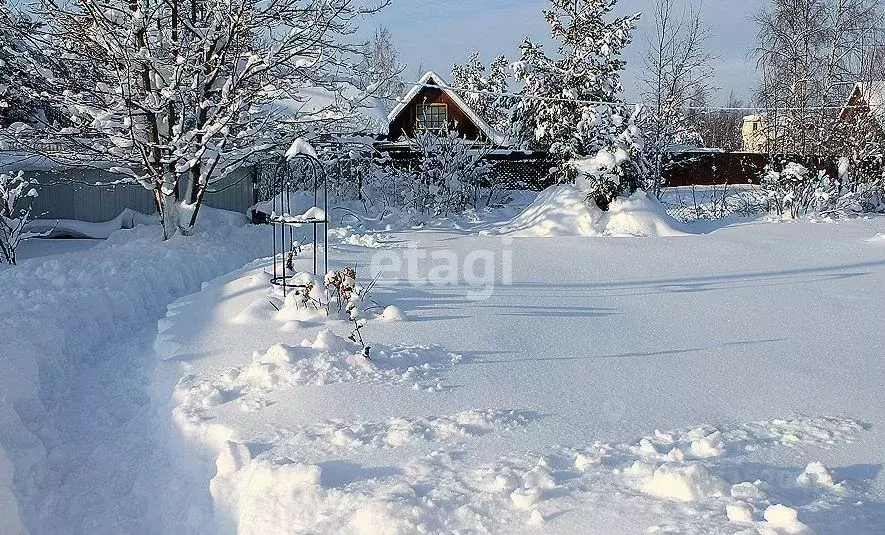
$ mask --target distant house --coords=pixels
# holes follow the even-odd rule
[[[388,134],[382,141],[382,146],[388,148],[405,147],[409,146],[409,139],[422,132],[440,132],[447,129],[455,131],[463,138],[485,148],[494,149],[509,149],[509,143],[505,134],[497,131],[484,119],[468,106],[462,97],[437,74],[433,72],[427,72],[404,96],[388,116]]]
[[[867,117],[871,118],[870,125],[878,131],[881,135],[885,136],[885,81],[873,81],[871,82],[860,82],[856,83],[846,105],[840,113],[840,121],[849,124],[859,124]]]
[[[487,161],[493,164],[492,174],[495,180],[506,187],[542,189],[551,183],[550,166],[545,152],[525,151],[514,147],[507,135],[496,130],[467,104],[462,96],[439,75],[433,72],[426,72],[400,100],[398,104],[388,115],[387,134],[379,137],[375,145],[377,151],[388,154],[397,159],[409,159],[417,156],[413,141],[419,133],[429,133],[455,132]]]
[[[767,133],[765,115],[748,115],[743,118],[742,128],[743,152],[756,153],[765,153],[768,149],[768,138]]]

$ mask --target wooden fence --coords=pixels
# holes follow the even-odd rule
[[[816,156],[776,155],[753,153],[684,152],[673,154],[666,158],[663,165],[664,187],[675,187],[695,185],[752,184],[759,184],[767,166],[771,163],[777,168],[781,168],[788,162],[797,162],[814,171],[822,170],[835,177],[838,171],[836,159]]]

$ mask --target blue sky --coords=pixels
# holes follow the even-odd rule
[[[422,62],[426,70],[435,70],[444,76],[450,74],[452,62],[464,62],[470,50],[479,50],[486,60],[503,53],[513,60],[518,54],[518,46],[527,35],[537,39],[546,39],[548,32],[540,11],[547,6],[547,0],[393,0],[393,4],[373,22],[390,28],[397,42],[402,60],[408,64],[407,77],[412,78]],[[720,89],[713,102],[724,102],[731,90],[741,97],[750,96],[757,79],[753,62],[747,55],[754,43],[755,28],[748,18],[765,0],[708,0],[701,5],[705,21],[711,28],[711,37],[708,44],[711,53],[718,57],[715,63],[715,85]],[[647,11],[626,56],[630,65],[623,80],[627,98],[637,99],[636,71],[641,67],[641,50],[646,41],[646,32],[651,24],[652,0],[620,0],[617,9],[618,15]]]

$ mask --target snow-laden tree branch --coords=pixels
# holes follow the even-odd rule
[[[515,103],[514,97],[508,96],[509,90],[509,79],[512,75],[508,60],[502,55],[494,59],[487,70],[482,60],[479,52],[474,52],[470,56],[466,64],[461,65],[457,64],[453,65],[451,85],[461,94],[465,101],[478,115],[484,119],[498,131],[505,131],[509,130],[512,108]]]
[[[40,26],[22,14],[12,9],[4,0],[0,0],[0,128],[16,123],[28,125],[47,121],[45,111],[49,106],[44,92],[47,84],[47,77],[46,63],[38,48],[29,38]]]
[[[0,260],[15,265],[17,260],[16,253],[18,246],[24,241],[30,238],[41,236],[43,234],[26,231],[26,227],[32,218],[32,200],[38,196],[36,189],[37,181],[27,178],[21,171],[17,173],[0,173]]]
[[[58,61],[57,70],[65,88],[57,96],[67,108],[72,126],[52,131],[81,161],[110,160],[118,171],[153,191],[166,235],[193,230],[208,185],[263,155],[282,152],[292,138],[332,130],[353,115],[355,92],[349,82],[362,45],[352,41],[358,21],[385,6],[388,0],[74,0],[42,0],[41,16],[48,26],[41,39]]]

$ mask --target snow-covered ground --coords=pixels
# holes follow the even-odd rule
[[[31,239],[23,242],[17,251],[18,261],[21,262],[32,258],[36,258],[87,250],[102,242],[101,240],[91,239]]]
[[[18,266],[0,270],[0,424],[0,533],[151,533],[168,532],[165,526],[185,525],[178,517],[187,516],[194,494],[178,484],[168,440],[172,435],[164,405],[159,412],[151,403],[148,378],[156,363],[152,349],[158,320],[164,315],[168,302],[200,289],[201,283],[245,264],[264,253],[266,230],[233,224],[230,216],[209,210],[199,235],[163,243],[158,225],[121,231],[102,242],[33,241],[22,245],[24,259]],[[77,242],[69,253],[58,251]]]
[[[355,266],[363,283],[383,267],[362,334],[372,347],[369,362],[347,337],[349,324],[288,307],[268,290],[268,268],[269,230],[239,225],[210,213],[198,236],[160,244],[155,226],[121,231],[86,250],[32,258],[0,273],[0,349],[5,369],[0,385],[0,533],[606,533],[881,533],[885,527],[885,408],[881,308],[885,270],[885,219],[826,222],[733,221],[725,227],[669,221],[656,204],[638,196],[606,215],[589,212],[589,226],[569,232],[559,227],[588,213],[581,206],[522,198],[529,208],[506,207],[490,222],[487,212],[404,232],[394,217],[376,225],[377,232],[334,228],[333,267]]]
[[[359,356],[360,348],[345,340],[349,325],[290,309],[268,292],[268,260],[224,277],[172,305],[160,326],[153,392],[165,402],[196,468],[185,475],[210,500],[193,509],[189,529],[249,533],[761,533],[881,533],[885,527],[885,478],[882,474],[885,410],[881,307],[885,293],[885,242],[879,239],[885,219],[832,222],[742,222],[705,234],[665,219],[658,208],[634,198],[638,211],[626,209],[590,222],[594,232],[541,232],[577,215],[570,207],[535,205],[506,224],[386,233],[359,237],[344,231],[334,252],[335,266],[356,265],[365,282],[372,267],[386,266],[373,297],[379,306],[396,305],[403,313],[371,318],[362,333],[372,347],[370,362]],[[585,237],[644,233],[669,237],[639,238]],[[461,275],[454,281],[439,266],[453,262]]]

